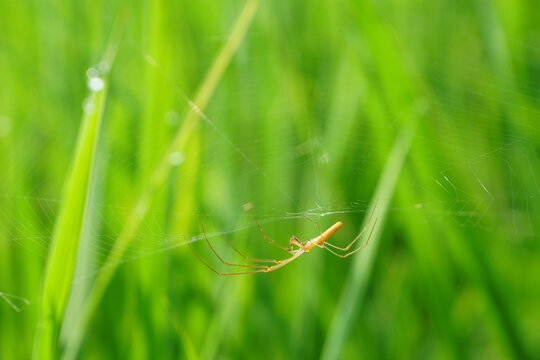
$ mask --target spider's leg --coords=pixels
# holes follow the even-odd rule
[[[246,256],[239,251],[232,243],[225,234],[223,234],[227,241],[230,245],[238,254],[244,258],[249,261],[260,262],[268,262],[279,263],[279,260],[273,260],[257,259],[253,259]]]
[[[327,250],[333,254],[340,257],[344,257],[344,256],[335,252],[329,248],[324,246],[319,246]]]
[[[205,231],[203,222],[201,217],[200,221],[203,233],[206,241],[211,250],[215,255],[223,264],[231,266],[244,267],[249,268],[253,268],[268,269],[269,267],[270,266],[262,265],[246,265],[230,263],[226,261],[217,253],[207,237]],[[193,252],[193,249],[190,245],[190,247]]]
[[[207,267],[215,273],[219,275],[237,275],[253,273],[260,272],[266,272],[271,270],[265,269],[261,269],[252,271],[237,273],[222,273],[218,271],[211,266],[202,259],[195,251],[192,247],[188,241],[188,246],[189,246],[191,250],[199,260],[200,261]]]
[[[326,247],[325,248],[333,254],[342,258],[345,258],[353,254],[367,246],[371,238],[376,225],[378,219],[376,219],[373,226],[369,236],[365,243],[360,247],[346,254],[342,255],[339,254],[333,251]],[[326,243],[324,244],[329,244],[327,243]]]
[[[215,273],[221,276],[226,276],[239,275],[255,273],[264,272],[270,272],[275,270],[287,264],[303,254],[303,252],[297,252],[292,256],[286,259],[279,261],[279,263],[275,265],[261,269],[254,270],[250,271],[234,273],[222,273],[218,271],[212,267],[201,258],[194,250],[188,241],[188,245],[193,252],[200,261],[207,267]]]
[[[299,252],[288,258],[280,261],[280,263],[267,268],[268,269],[262,269],[244,272],[236,273],[220,273],[214,270],[217,274],[224,276],[240,275],[247,274],[262,272],[270,272],[275,270],[291,262],[302,254],[304,252]]]
[[[327,242],[324,244],[326,244],[334,248],[339,250],[346,251],[362,236],[369,226],[370,224],[376,208],[377,207],[378,199],[372,211],[369,219],[366,225],[362,230],[346,247],[342,248]],[[363,247],[365,246],[364,244]]]
[[[311,222],[315,224],[319,232],[320,236],[324,235],[323,234],[323,233],[318,223],[318,222],[315,221],[306,216],[305,215],[305,219],[306,219]]]
[[[252,207],[251,210],[251,211],[256,224],[259,230],[265,239],[270,243],[288,252],[292,251],[291,250],[291,249],[284,247],[276,243],[265,235],[261,227],[258,222],[254,211]]]

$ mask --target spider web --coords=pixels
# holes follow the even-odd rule
[[[161,206],[153,206],[140,227],[136,237],[114,262],[114,266],[162,254],[175,256],[177,247],[186,252],[185,244],[205,239],[200,227],[177,228],[174,219],[187,218],[183,223],[199,224],[201,217],[205,224],[207,238],[218,241],[225,235],[232,237],[257,237],[245,246],[253,253],[264,254],[259,248],[264,244],[251,214],[242,211],[242,204],[253,203],[258,222],[272,237],[300,232],[305,240],[318,234],[311,220],[321,223],[321,228],[343,218],[356,225],[369,211],[369,197],[389,150],[379,144],[392,143],[400,129],[409,126],[402,120],[411,114],[405,109],[381,125],[381,120],[363,112],[357,96],[351,97],[343,83],[362,81],[362,76],[348,63],[337,70],[329,66],[321,69],[331,81],[313,86],[310,103],[299,105],[287,89],[281,89],[267,79],[259,81],[255,89],[236,71],[229,72],[208,109],[201,113],[198,170],[204,177],[186,180],[174,178],[176,169],[181,172],[191,154],[171,154],[172,180],[162,186],[156,197],[161,199]],[[453,84],[446,74],[435,69],[427,76],[430,84],[429,112],[417,130],[405,172],[425,166],[418,158],[418,153],[431,161],[428,181],[409,176],[401,180],[400,186],[417,189],[419,200],[387,208],[390,218],[414,213],[432,225],[445,224],[503,236],[514,242],[539,236],[533,220],[540,196],[538,143],[533,136],[539,111],[537,104],[538,81],[531,79],[519,84],[505,72],[492,79],[477,77],[476,86],[457,95],[450,90],[460,84]],[[114,89],[114,78],[99,158],[95,195],[88,210],[92,215],[84,236],[77,280],[94,276],[103,270],[104,260],[110,255],[124,223],[134,210],[132,204],[142,184],[115,183],[115,177],[134,175],[142,163],[154,165],[167,148],[167,142],[146,143],[143,153],[133,147],[128,127],[136,127],[139,97]],[[38,258],[45,259],[61,201],[61,184],[56,183],[57,174],[43,173],[38,155],[43,147],[50,150],[44,156],[61,153],[57,171],[62,174],[69,163],[77,129],[75,125],[49,137],[27,136],[17,144],[19,163],[33,166],[11,164],[17,175],[17,181],[9,174],[0,175],[0,183],[9,193],[0,194],[0,230],[3,240]],[[162,138],[170,137],[179,127],[183,114],[196,106],[172,70],[144,51],[142,46],[130,36],[124,57],[134,59],[132,67],[153,68],[155,76],[166,81],[174,92],[174,106],[168,109],[149,110],[161,123]],[[177,185],[184,185],[199,197],[199,205],[180,212],[167,198],[175,194]],[[1,117],[0,133],[4,137],[31,133],[36,125]],[[467,77],[482,65],[468,58],[457,56],[444,61],[461,77]],[[0,293],[1,297],[16,311],[21,311],[14,301],[29,304],[25,298]],[[115,120],[115,108],[130,108],[134,121]],[[333,126],[335,119],[348,118],[342,125],[349,125],[347,137]],[[242,53],[239,61],[261,63],[269,59],[253,59]],[[353,238],[358,226],[353,224],[341,240]],[[257,102],[272,98],[271,107],[259,108]],[[241,113],[247,113],[235,127],[229,125]],[[365,184],[365,190],[350,191],[355,183]],[[540,53],[533,45],[518,43],[523,48]],[[235,184],[244,184],[242,193],[231,191]],[[243,98],[243,103],[227,102],[230,96]],[[372,126],[385,130],[375,135],[368,131]],[[445,141],[446,135],[459,136],[459,141]],[[260,192],[274,195],[262,202]],[[332,178],[335,171],[344,174],[344,179]],[[297,174],[292,184],[284,174]],[[75,107],[66,111],[66,115],[79,113]],[[475,124],[470,118],[484,119]],[[245,125],[246,131],[234,132]],[[504,120],[504,113],[513,115]]]

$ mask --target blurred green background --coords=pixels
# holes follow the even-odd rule
[[[540,5],[533,1],[254,1],[226,1],[24,1],[0,1],[0,355],[2,359],[48,358],[213,359],[359,358],[508,359],[540,358],[540,251],[539,234],[540,188]],[[225,241],[225,235],[249,257],[283,259],[289,255],[265,242],[245,204],[251,203],[264,233],[285,247],[293,234],[306,241],[333,222],[345,223],[330,241],[343,247],[363,229],[377,199],[377,225],[369,246],[344,260],[318,248],[273,273],[220,277],[203,265],[185,245],[188,240],[204,260],[223,273],[242,270],[222,265],[205,243],[200,221],[216,250],[231,262],[247,264]],[[97,124],[94,138],[83,124]],[[228,46],[230,59],[217,57]],[[40,329],[52,328],[51,341]],[[66,308],[62,293],[70,295]]]

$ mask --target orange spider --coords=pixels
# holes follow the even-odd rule
[[[253,216],[258,228],[262,235],[269,243],[278,247],[293,255],[283,260],[272,260],[252,259],[242,254],[230,241],[226,235],[224,235],[227,241],[234,250],[241,256],[248,261],[264,263],[273,263],[276,265],[246,265],[229,263],[222,259],[220,255],[215,250],[208,239],[205,232],[203,223],[201,217],[201,225],[205,239],[211,250],[222,263],[229,266],[232,266],[257,269],[249,271],[232,273],[223,273],[219,272],[203,260],[195,251],[188,241],[188,245],[197,258],[206,266],[218,275],[226,276],[233,275],[238,275],[262,272],[268,272],[273,271],[291,262],[305,253],[309,252],[312,248],[317,247],[323,248],[335,255],[344,258],[353,254],[367,246],[375,228],[378,219],[376,219],[371,230],[369,237],[363,245],[348,253],[344,254],[339,254],[324,245],[328,245],[333,248],[343,251],[347,251],[364,233],[370,224],[377,205],[375,204],[367,224],[354,240],[352,240],[346,247],[342,248],[332,244],[327,241],[338,229],[342,227],[343,223],[339,221],[332,225],[326,231],[321,232],[319,225],[315,223],[319,231],[320,235],[305,242],[300,241],[294,234],[290,239],[288,248],[280,245],[276,243],[265,235],[255,216],[253,209],[251,208]],[[299,248],[293,250],[293,245]]]

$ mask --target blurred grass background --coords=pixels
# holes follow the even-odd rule
[[[78,255],[56,265],[77,261],[67,309],[57,329],[56,358],[202,358],[425,358],[448,359],[479,358],[523,359],[540,357],[540,261],[539,232],[540,158],[539,154],[540,8],[534,1],[341,1],[250,1],[254,15],[236,51],[218,81],[201,118],[176,152],[172,147],[195,106],[204,107],[196,94],[223,47],[232,39],[244,1],[151,2],[93,1],[26,1],[0,3],[0,244],[0,293],[27,298],[32,304],[10,297],[20,311],[0,301],[0,359],[30,358],[42,312],[46,263],[61,210],[72,199],[65,190],[84,116],[93,105],[88,84],[93,69],[99,69],[118,17],[125,14],[117,55],[108,75],[103,121],[96,149],[85,209],[67,214],[83,219]],[[285,246],[292,234],[305,241],[318,233],[311,219],[324,228],[339,220],[346,225],[332,238],[334,244],[346,244],[361,230],[376,198],[379,221],[373,243],[357,256],[341,259],[317,249],[274,273],[220,278],[201,264],[184,244],[189,239],[201,256],[225,272],[205,245],[199,221],[201,216],[210,240],[231,261],[242,261],[227,247],[223,233],[249,256],[276,258],[287,256],[266,243],[243,204],[252,203],[265,233]],[[143,213],[130,242],[122,242],[127,226]],[[168,165],[156,183],[155,170],[165,157]],[[143,211],[139,213],[141,194],[149,194]]]

